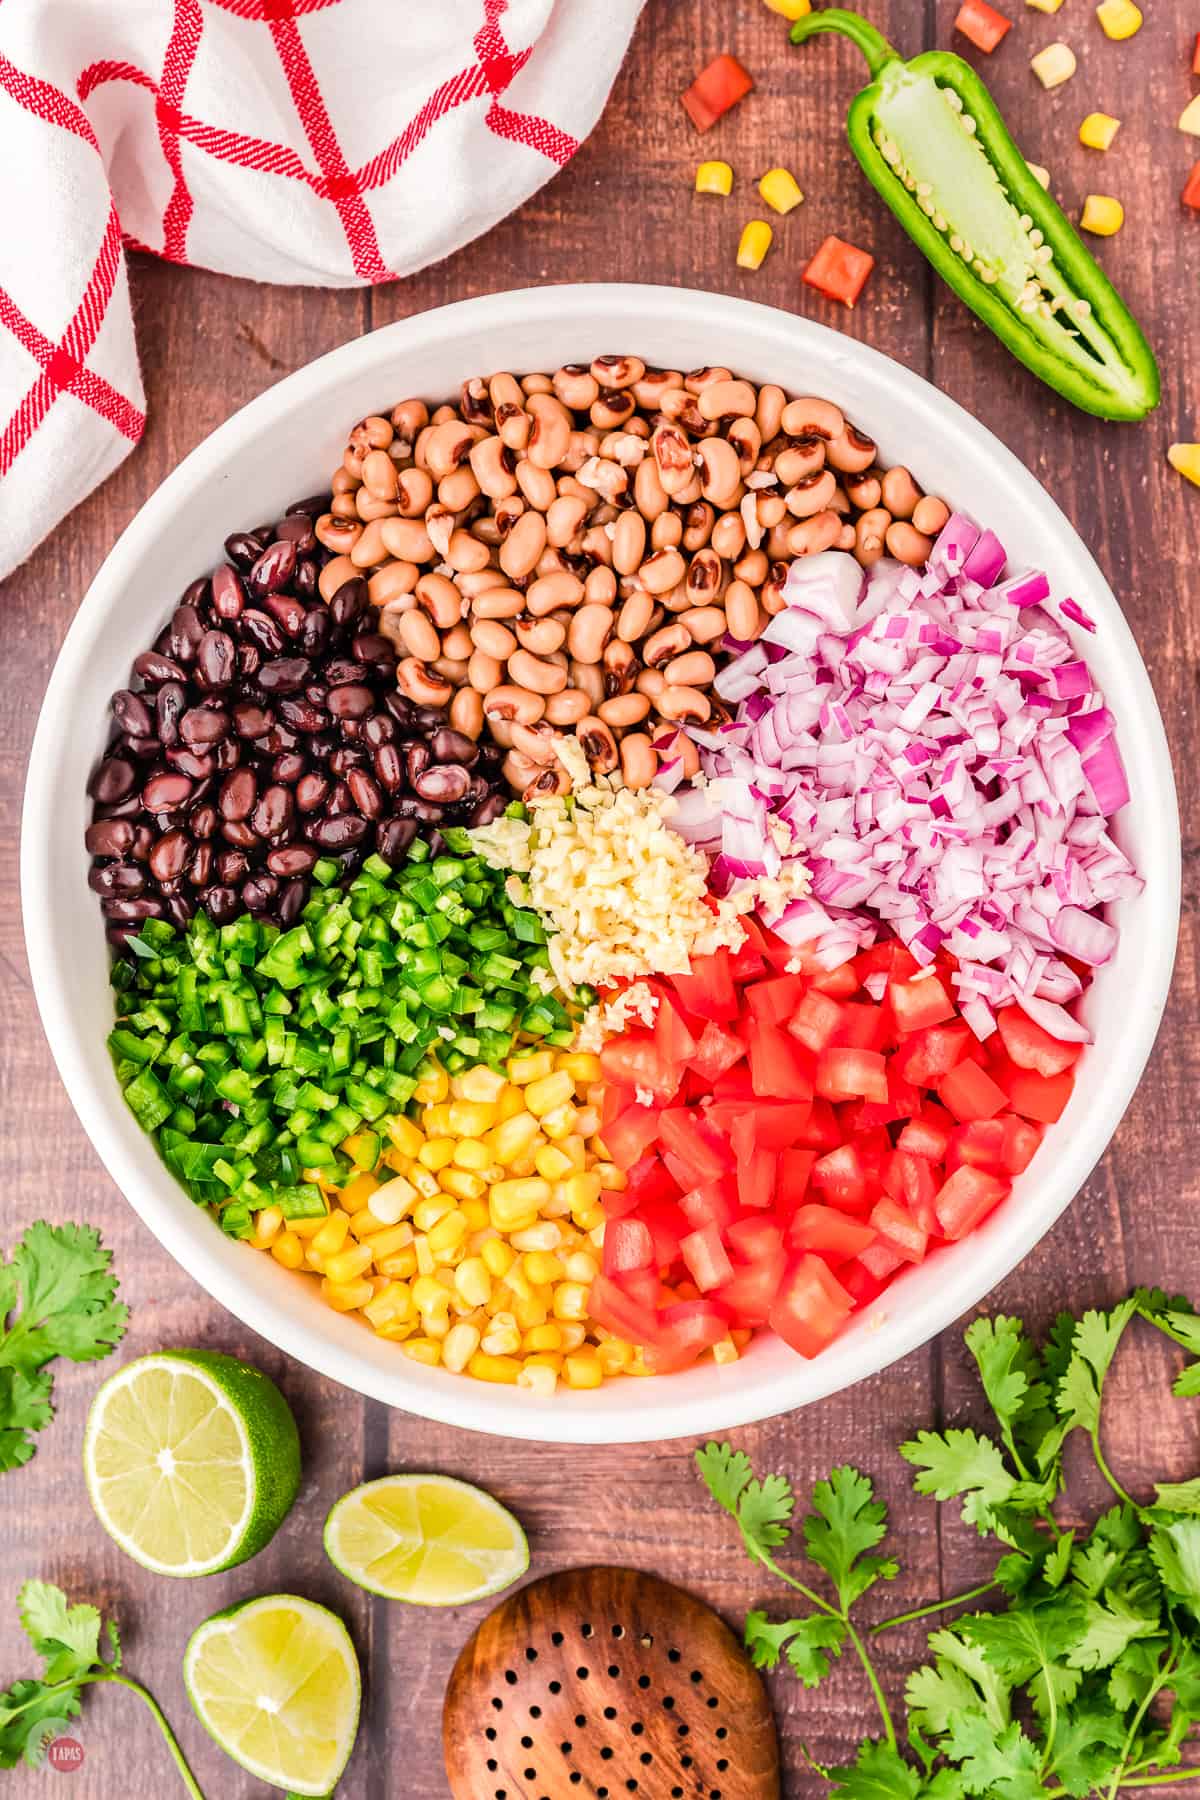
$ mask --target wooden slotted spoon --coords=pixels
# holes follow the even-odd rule
[[[446,1694],[442,1726],[446,1769],[454,1800],[776,1800],[780,1795],[777,1735],[763,1685],[734,1636],[709,1607],[656,1577],[612,1566],[563,1571],[530,1584],[503,1601],[480,1625],[457,1659]]]

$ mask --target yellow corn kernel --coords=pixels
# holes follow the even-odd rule
[[[556,1221],[543,1219],[528,1229],[510,1234],[510,1241],[513,1248],[519,1252],[546,1252],[556,1250],[563,1241],[563,1230]]]
[[[438,1173],[451,1165],[456,1145],[454,1139],[449,1137],[429,1138],[418,1154],[417,1160],[421,1166]]]
[[[1106,36],[1115,41],[1123,41],[1135,35],[1143,23],[1143,16],[1139,8],[1130,0],[1103,0],[1096,8],[1097,17]]]
[[[377,1270],[386,1276],[402,1280],[408,1280],[418,1272],[418,1260],[414,1246],[408,1246],[382,1255],[377,1246],[374,1249]]]
[[[260,1210],[255,1219],[255,1228],[253,1236],[247,1240],[253,1249],[268,1250],[284,1226],[282,1211],[277,1207],[270,1207]]]
[[[583,1321],[587,1315],[589,1291],[583,1284],[564,1281],[555,1288],[552,1305],[553,1316],[556,1320],[569,1321]]]
[[[455,1168],[475,1173],[480,1173],[492,1166],[493,1159],[491,1149],[480,1138],[467,1137],[462,1139],[456,1144],[452,1161]]]
[[[325,1272],[331,1282],[338,1284],[354,1281],[370,1267],[375,1255],[369,1244],[358,1243],[334,1255],[327,1256]]]
[[[773,233],[769,224],[761,220],[751,220],[744,226],[739,243],[736,260],[739,267],[750,270],[756,270],[760,267],[772,243]]]
[[[479,1138],[497,1122],[497,1110],[495,1104],[475,1101],[457,1100],[451,1102],[448,1108],[450,1134],[459,1138]]]
[[[522,1348],[528,1352],[556,1352],[562,1349],[562,1329],[557,1323],[547,1322],[526,1330],[522,1340]]]
[[[699,194],[709,194],[727,197],[731,193],[733,182],[733,171],[731,165],[723,160],[704,161],[697,165],[694,180],[694,191]]]
[[[565,1277],[565,1270],[562,1261],[551,1252],[536,1251],[525,1254],[521,1269],[529,1281],[536,1287],[551,1285]]]
[[[768,171],[758,182],[758,193],[771,208],[781,214],[786,214],[802,203],[804,196],[792,174],[786,168],[777,167]]]
[[[504,1279],[517,1261],[516,1253],[502,1239],[496,1238],[488,1241],[483,1245],[480,1255],[485,1267],[493,1277],[500,1280]]]
[[[460,1207],[471,1234],[490,1229],[490,1213],[486,1197],[482,1195],[472,1198],[464,1198]]]
[[[369,1281],[357,1280],[338,1282],[326,1277],[321,1284],[321,1296],[331,1308],[340,1312],[356,1310],[370,1303],[374,1297],[374,1291]]]
[[[448,1292],[434,1276],[430,1275],[419,1275],[412,1283],[412,1293],[415,1304],[422,1313],[438,1310],[448,1305],[449,1297]]]
[[[1031,58],[1031,68],[1045,89],[1051,90],[1065,82],[1075,74],[1077,66],[1075,55],[1068,45],[1057,41]]]
[[[506,1167],[531,1151],[536,1141],[540,1140],[541,1134],[538,1121],[529,1113],[523,1109],[520,1113],[501,1120],[489,1134],[486,1141],[495,1159]]]
[[[560,1373],[562,1368],[563,1356],[560,1351],[543,1351],[526,1354],[524,1361],[526,1368],[535,1367],[543,1367],[552,1370],[556,1373]]]
[[[556,1067],[570,1074],[577,1086],[584,1086],[601,1081],[603,1073],[602,1065],[599,1056],[595,1053],[575,1050],[560,1052],[556,1058]]]
[[[426,1138],[447,1136],[451,1134],[449,1121],[450,1103],[446,1101],[438,1104],[426,1106],[422,1112],[421,1124]]]
[[[444,1069],[434,1062],[427,1064],[414,1090],[413,1098],[416,1103],[422,1105],[436,1104],[445,1100],[449,1093],[449,1079]]]
[[[495,1105],[506,1086],[506,1078],[497,1071],[481,1064],[464,1072],[459,1081],[458,1092],[463,1100]]]
[[[515,1385],[521,1373],[522,1364],[512,1356],[488,1354],[478,1350],[470,1359],[467,1365],[467,1373],[474,1378],[495,1383]]]
[[[558,1374],[555,1369],[540,1363],[532,1363],[527,1359],[517,1378],[517,1386],[545,1397],[552,1395],[557,1388]]]
[[[603,1372],[598,1355],[593,1350],[582,1350],[565,1357],[563,1372],[567,1385],[574,1389],[588,1389],[600,1387],[603,1379]]]
[[[1081,228],[1099,236],[1111,236],[1120,229],[1124,221],[1124,210],[1120,201],[1110,196],[1089,194],[1085,199],[1080,218]]]
[[[297,1219],[290,1222],[289,1229],[298,1237],[306,1241],[311,1240],[321,1228],[324,1222],[324,1216],[315,1218]]]
[[[481,1175],[462,1169],[452,1167],[443,1170],[440,1177],[442,1190],[460,1200],[480,1200],[488,1193],[488,1185]]]
[[[633,1346],[626,1341],[616,1338],[609,1338],[597,1347],[597,1355],[604,1375],[614,1375],[624,1372],[633,1358]]]
[[[561,1069],[526,1085],[525,1098],[528,1111],[539,1118],[573,1099],[575,1085],[570,1074]]]
[[[458,1210],[442,1216],[428,1233],[428,1243],[435,1257],[444,1258],[460,1252],[468,1230],[467,1222]]]
[[[1027,0],[1027,5],[1047,15],[1055,14],[1062,6],[1064,0]]]
[[[589,1104],[578,1109],[576,1113],[575,1131],[587,1139],[591,1139],[598,1131],[601,1123],[601,1109]]]
[[[562,1141],[575,1133],[579,1116],[574,1106],[569,1102],[565,1102],[542,1115],[539,1122],[541,1129],[545,1136],[553,1141]]]
[[[739,1360],[739,1352],[731,1337],[726,1336],[714,1345],[712,1351],[713,1361],[719,1365],[729,1364]]]
[[[417,1202],[412,1214],[412,1221],[417,1231],[428,1233],[437,1222],[449,1212],[455,1210],[453,1198],[439,1191],[435,1195]]]
[[[283,1267],[294,1270],[300,1267],[304,1259],[304,1248],[301,1239],[289,1228],[276,1237],[270,1247],[270,1253]]]
[[[364,1315],[377,1331],[388,1325],[393,1325],[413,1321],[417,1315],[410,1288],[405,1283],[391,1280],[363,1309]]]
[[[592,1172],[598,1177],[602,1189],[608,1191],[623,1191],[628,1185],[628,1175],[613,1163],[603,1161],[595,1164]]]
[[[1189,102],[1178,120],[1178,128],[1182,131],[1191,135],[1200,136],[1200,93]]]
[[[451,1328],[442,1344],[442,1359],[444,1366],[455,1372],[461,1372],[478,1349],[480,1342],[480,1332],[476,1327],[465,1323],[460,1323]]]
[[[365,1171],[356,1175],[339,1191],[338,1198],[340,1205],[347,1213],[354,1214],[367,1206],[372,1196],[381,1185],[374,1174]]]
[[[437,1366],[441,1359],[441,1345],[433,1339],[422,1337],[409,1339],[401,1345],[402,1352],[412,1360],[428,1366]]]
[[[465,1258],[455,1271],[455,1285],[457,1293],[466,1304],[477,1307],[486,1305],[492,1294],[492,1278],[481,1255]]]
[[[1170,446],[1167,453],[1169,463],[1176,471],[1195,484],[1200,485],[1200,443],[1175,443]]]
[[[378,1265],[379,1258],[390,1256],[411,1246],[413,1242],[413,1227],[405,1221],[372,1234],[371,1249]]]
[[[808,15],[812,11],[811,0],[764,0],[767,7],[772,11],[786,19],[793,22]]]
[[[520,1349],[521,1334],[514,1315],[508,1312],[499,1312],[492,1317],[481,1341],[481,1346],[485,1353],[491,1355],[514,1354]]]
[[[432,1172],[415,1161],[411,1164],[407,1178],[422,1198],[432,1198],[440,1192],[438,1177]]]
[[[490,1191],[489,1200],[491,1222],[500,1232],[518,1230],[534,1222],[538,1208],[552,1196],[549,1182],[535,1176],[522,1179],[510,1179],[494,1184]]]
[[[426,1239],[424,1236],[417,1238],[414,1246],[417,1274],[424,1277],[432,1277],[436,1264],[435,1259]]]
[[[507,1083],[496,1104],[498,1123],[525,1111],[522,1088]]]
[[[306,1247],[304,1255],[304,1264],[308,1269],[320,1274],[324,1273],[325,1260],[310,1244]]]
[[[522,1087],[551,1075],[554,1069],[554,1056],[552,1051],[544,1049],[536,1052],[525,1052],[511,1058],[506,1067],[507,1079],[515,1085]]]
[[[576,1251],[566,1257],[564,1266],[566,1278],[570,1281],[577,1282],[587,1285],[593,1281],[599,1271],[599,1266],[595,1258],[586,1252]]]
[[[539,1148],[534,1157],[534,1164],[538,1174],[550,1182],[559,1181],[570,1174],[575,1165],[559,1144],[547,1143]]]
[[[389,1226],[397,1224],[418,1198],[417,1189],[405,1176],[395,1176],[388,1181],[376,1186],[367,1203],[373,1216]]]
[[[311,1244],[312,1250],[323,1257],[331,1256],[341,1250],[346,1241],[350,1224],[350,1215],[339,1209],[330,1213],[322,1223]]]
[[[1120,121],[1114,117],[1100,112],[1088,113],[1081,125],[1079,131],[1080,142],[1086,147],[1104,151],[1110,147],[1120,126]]]
[[[522,1332],[547,1323],[550,1316],[551,1289],[542,1287],[524,1297],[514,1299],[512,1311],[517,1324]]]
[[[411,1158],[416,1156],[424,1140],[422,1133],[414,1123],[404,1115],[395,1115],[386,1122],[387,1134],[394,1147],[401,1155]]]
[[[575,1171],[558,1185],[557,1194],[566,1202],[572,1213],[587,1210],[599,1201],[602,1189],[600,1179],[596,1171]]]
[[[1027,161],[1027,167],[1034,178],[1044,190],[1049,190],[1051,178],[1049,170],[1043,166]]]
[[[578,1169],[585,1169],[588,1165],[588,1154],[586,1145],[583,1139],[576,1134],[572,1134],[566,1138],[559,1140],[557,1146],[570,1160],[573,1166]]]
[[[377,1218],[369,1208],[365,1208],[352,1216],[350,1224],[350,1232],[353,1237],[360,1241],[377,1236],[390,1228],[385,1222]]]

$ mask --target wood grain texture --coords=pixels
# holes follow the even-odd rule
[[[499,1603],[467,1641],[450,1676],[443,1715],[445,1766],[454,1800],[613,1800],[626,1795],[659,1800],[779,1800],[778,1740],[764,1686],[738,1640],[712,1609],[659,1577],[615,1567],[570,1568],[532,1582]]]
[[[131,1669],[149,1682],[176,1724],[209,1800],[263,1794],[208,1742],[188,1709],[178,1669],[186,1635],[209,1611],[247,1594],[291,1587],[336,1607],[348,1621],[369,1673],[363,1728],[340,1800],[446,1800],[440,1741],[441,1698],[457,1654],[487,1608],[419,1615],[358,1592],[334,1573],[319,1548],[322,1517],[347,1486],[393,1469],[429,1467],[486,1483],[529,1528],[535,1576],[583,1560],[637,1565],[684,1585],[737,1624],[750,1605],[781,1605],[701,1491],[687,1442],[587,1451],[489,1441],[366,1404],[286,1359],[216,1307],[140,1225],[103,1172],[75,1119],[40,1032],[25,969],[18,914],[16,852],[25,756],[52,661],[86,583],[134,511],[191,446],[279,375],[374,325],[480,291],[583,278],[652,280],[747,295],[824,321],[897,357],[963,403],[1047,483],[1114,583],[1145,655],[1172,736],[1184,823],[1185,909],[1174,989],[1159,1046],[1114,1144],[1073,1206],[991,1302],[1043,1322],[1060,1306],[1109,1302],[1137,1279],[1200,1286],[1200,1177],[1192,1125],[1200,1085],[1195,870],[1200,841],[1195,674],[1200,637],[1193,597],[1200,540],[1200,497],[1166,467],[1167,442],[1200,435],[1197,338],[1200,226],[1177,202],[1194,149],[1173,126],[1194,85],[1186,73],[1196,21],[1190,0],[1153,0],[1141,35],[1121,47],[1102,38],[1087,0],[1049,18],[1006,0],[1017,25],[984,70],[1030,156],[1050,167],[1069,210],[1093,187],[1122,197],[1129,222],[1100,252],[1142,316],[1164,368],[1164,405],[1142,426],[1110,427],[1072,412],[1024,373],[939,284],[870,191],[846,149],[841,118],[863,66],[850,47],[825,39],[802,54],[788,51],[781,21],[752,0],[651,0],[600,127],[570,166],[484,241],[410,281],[365,293],[275,289],[133,259],[132,278],[150,416],[144,443],[6,585],[0,713],[0,983],[4,1243],[37,1216],[96,1220],[114,1251],[133,1319],[123,1355],[171,1344],[209,1344],[253,1359],[278,1379],[296,1409],[307,1454],[302,1495],[287,1528],[248,1569],[170,1588],[125,1560],[94,1523],[78,1472],[81,1429],[97,1371],[67,1368],[56,1377],[58,1416],[31,1465],[0,1491],[0,1677],[26,1670],[12,1602],[19,1580],[36,1573],[118,1611]],[[894,1447],[909,1430],[940,1419],[966,1420],[976,1406],[958,1328],[843,1397],[733,1435],[761,1468],[786,1468],[801,1487],[846,1457],[874,1473],[890,1502],[903,1572],[889,1599],[912,1606],[969,1581],[978,1547],[949,1510],[913,1500]],[[843,1761],[872,1722],[864,1685],[848,1666],[814,1699],[788,1674],[772,1681],[789,1800],[814,1800],[824,1787],[804,1766],[801,1744],[822,1763]],[[65,1789],[76,1800],[112,1800],[130,1790],[167,1797],[174,1789],[154,1730],[131,1698],[110,1691],[91,1698],[79,1732],[87,1760]],[[1119,1370],[1111,1457],[1128,1483],[1195,1468],[1192,1408],[1138,1403],[1163,1374],[1160,1352],[1138,1349]],[[733,48],[757,77],[758,92],[699,141],[673,98],[714,53]],[[828,306],[798,281],[804,259],[830,230],[874,250],[879,264],[855,313]],[[733,265],[740,224],[760,211],[750,182],[776,161],[794,168],[808,201],[777,227],[775,247],[757,275]],[[905,51],[949,43],[957,0],[875,0],[867,9]],[[1080,74],[1048,97],[1027,68],[1030,54],[1060,36],[1078,51]],[[739,180],[730,202],[694,197],[691,172],[700,155],[728,157]],[[1114,150],[1101,157],[1077,145],[1078,120],[1094,107],[1124,119]],[[900,1631],[881,1640],[883,1673],[895,1690],[922,1640]],[[57,1776],[7,1775],[8,1795],[54,1793]]]

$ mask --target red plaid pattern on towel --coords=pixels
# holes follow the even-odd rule
[[[644,0],[160,0],[151,7],[112,6],[111,0],[0,0],[0,193],[7,186],[0,237],[0,578],[24,558],[48,530],[121,461],[142,433],[144,413],[122,244],[181,262],[265,281],[347,287],[397,279],[457,250],[519,205],[572,156],[601,110]]]

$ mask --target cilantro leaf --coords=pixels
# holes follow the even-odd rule
[[[1155,1483],[1156,1506],[1168,1512],[1184,1514],[1200,1515],[1200,1478],[1193,1478],[1179,1483]]]
[[[752,1611],[746,1617],[745,1642],[756,1668],[775,1669],[782,1653],[806,1688],[815,1688],[831,1671],[831,1656],[840,1656],[846,1633],[844,1622],[828,1615],[815,1614],[773,1625],[762,1611]]]
[[[1155,1636],[1160,1630],[1160,1609],[1157,1604],[1143,1605],[1125,1592],[1110,1590],[1105,1601],[1093,1598],[1085,1601],[1085,1612],[1080,1636],[1066,1658],[1071,1667],[1087,1670],[1105,1668],[1116,1662],[1128,1645],[1136,1639]]]
[[[1053,1769],[1068,1794],[1083,1800],[1114,1774],[1120,1764],[1126,1729],[1122,1720],[1098,1701],[1092,1700],[1059,1712],[1053,1746]]]
[[[100,1612],[93,1606],[81,1604],[69,1607],[62,1589],[41,1581],[30,1580],[23,1585],[18,1596],[18,1608],[21,1622],[36,1651],[47,1662],[43,1677],[49,1684],[76,1678],[99,1662]]]
[[[1151,1534],[1149,1548],[1165,1589],[1173,1602],[1181,1605],[1196,1619],[1200,1620],[1200,1518],[1185,1517],[1165,1526],[1156,1526]]]
[[[835,1467],[827,1481],[818,1481],[813,1488],[814,1513],[807,1515],[803,1525],[808,1557],[830,1577],[837,1591],[840,1609],[845,1612],[880,1579],[895,1579],[899,1565],[891,1558],[864,1555],[882,1541],[887,1531],[886,1505],[874,1500],[871,1480],[850,1466]]]
[[[1018,1445],[1035,1454],[1054,1421],[1051,1406],[1051,1387],[1044,1377],[1039,1358],[1019,1319],[998,1315],[975,1319],[965,1334],[965,1342],[978,1366],[984,1390],[1010,1447],[1017,1455]]]
[[[711,1443],[696,1453],[696,1462],[712,1496],[739,1524],[747,1553],[756,1561],[769,1560],[769,1552],[788,1540],[795,1501],[790,1484],[782,1475],[769,1475],[761,1482],[753,1477],[749,1456],[727,1444]]]
[[[25,1232],[8,1262],[0,1262],[0,1473],[23,1465],[33,1454],[31,1434],[47,1426],[52,1416],[50,1375],[43,1373],[44,1365],[60,1354],[74,1361],[93,1361],[108,1355],[123,1335],[129,1309],[115,1300],[117,1281],[110,1271],[111,1253],[101,1248],[98,1233],[90,1227],[71,1224],[55,1227],[40,1220]]]
[[[855,1766],[829,1771],[836,1783],[833,1793],[849,1800],[918,1800],[925,1790],[919,1772],[903,1759],[898,1751],[879,1741],[868,1740],[860,1746]]]
[[[1041,1757],[1037,1747],[1014,1720],[997,1735],[979,1714],[966,1713],[952,1720],[943,1744],[946,1755],[959,1764],[967,1794],[987,1795],[995,1800],[1040,1800],[1047,1792],[1040,1779]]]
[[[935,1656],[935,1664],[918,1669],[909,1679],[905,1695],[911,1714],[919,1728],[940,1736],[948,1729],[951,1718],[961,1711],[979,1712],[997,1734],[1010,1721],[1009,1689],[978,1646],[968,1641],[955,1629],[945,1628],[931,1633],[927,1644]]]
[[[1011,1500],[1019,1484],[1005,1465],[1002,1453],[993,1440],[970,1429],[949,1428],[941,1433],[925,1431],[900,1446],[900,1456],[921,1470],[914,1483],[916,1491],[944,1501],[963,1496],[963,1518],[976,1525],[982,1534],[993,1527],[994,1509]]]
[[[1162,1639],[1134,1639],[1122,1650],[1110,1669],[1107,1682],[1107,1693],[1113,1704],[1121,1711],[1127,1711],[1141,1706],[1157,1677],[1160,1669],[1162,1646]]]
[[[1087,1311],[1078,1322],[1073,1333],[1071,1358],[1058,1387],[1056,1399],[1059,1413],[1067,1430],[1081,1428],[1093,1434],[1098,1428],[1101,1388],[1124,1331],[1137,1308],[1137,1297],[1131,1297],[1110,1312]]]
[[[696,1465],[712,1497],[736,1519],[738,1499],[752,1476],[752,1466],[748,1455],[726,1443],[710,1442],[695,1454]]]

